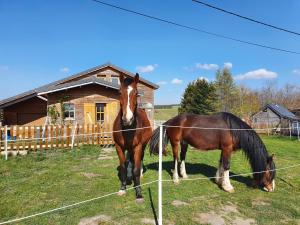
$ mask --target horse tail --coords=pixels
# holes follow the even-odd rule
[[[266,148],[263,142],[257,133],[246,123],[239,118],[232,114],[228,113],[222,113],[223,118],[226,122],[228,126],[231,130],[230,131],[236,148],[241,148],[245,154],[250,163],[253,172],[258,172],[266,170],[268,157],[268,153]],[[263,173],[255,173],[253,177],[261,181]],[[275,177],[275,173],[270,175]]]
[[[160,126],[153,131],[153,132],[152,136],[150,140],[150,155],[155,154],[156,156],[159,152],[159,148],[160,130]],[[165,152],[165,148],[167,145],[169,141],[169,138],[166,132],[166,128],[167,127],[163,126],[163,134],[162,149],[164,154]],[[166,125],[168,122],[168,121],[164,123],[161,125]]]

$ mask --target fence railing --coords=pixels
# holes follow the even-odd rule
[[[80,146],[84,144],[97,145],[109,145],[113,144],[112,133],[108,132],[110,128],[105,124],[87,124],[83,125],[57,125],[35,126],[20,126],[0,127],[0,149],[1,151],[5,150],[5,146],[7,143],[7,150],[11,151],[14,150],[36,150],[56,148],[69,148],[75,146]]]

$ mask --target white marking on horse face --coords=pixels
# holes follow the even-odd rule
[[[126,118],[127,122],[131,121],[133,117],[133,113],[130,108],[130,94],[133,89],[131,86],[128,86],[127,90],[128,98],[127,106],[126,111]]]

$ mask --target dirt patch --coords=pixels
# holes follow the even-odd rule
[[[101,174],[97,174],[93,173],[84,172],[80,174],[82,174],[82,175],[90,179],[93,178],[103,176]]]
[[[115,152],[115,148],[111,147],[106,147],[108,148],[103,148],[102,147],[101,152],[108,153]]]
[[[105,223],[110,224],[115,224],[111,219],[111,217],[106,215],[98,215],[93,217],[83,218],[81,219],[78,225],[97,225]]]
[[[190,205],[186,202],[184,202],[179,200],[175,200],[171,203],[173,206],[177,206],[175,207]]]
[[[269,206],[272,205],[268,202],[266,202],[261,199],[254,199],[252,202],[252,207],[257,206]]]
[[[154,219],[146,218],[142,218],[141,221],[142,224],[148,224],[155,225],[156,224]]]
[[[256,224],[256,221],[255,220],[250,218],[246,219],[244,219],[240,217],[236,217],[232,222],[232,224],[237,225],[251,225]]]
[[[238,209],[237,211],[237,206],[235,205],[227,205],[221,208],[222,212],[222,214],[226,214],[225,215],[232,213],[239,213]]]
[[[114,158],[111,156],[102,155],[98,157],[98,160],[109,160]]]
[[[202,224],[220,225],[226,224],[225,223],[225,221],[220,215],[213,211],[211,211],[207,213],[199,213],[193,218],[194,222]]]

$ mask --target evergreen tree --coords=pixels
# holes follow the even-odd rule
[[[179,110],[180,113],[185,113],[206,114],[210,114],[216,111],[216,107],[215,104],[217,99],[216,92],[215,88],[213,83],[210,83],[203,79],[198,79],[188,84],[187,88],[186,88],[182,98]]]
[[[216,74],[216,78],[215,85],[218,101],[217,106],[218,111],[228,112],[232,112],[235,113],[235,105],[237,101],[237,96],[238,90],[234,82],[233,78],[229,69],[227,68],[222,69],[224,70],[218,70]]]

